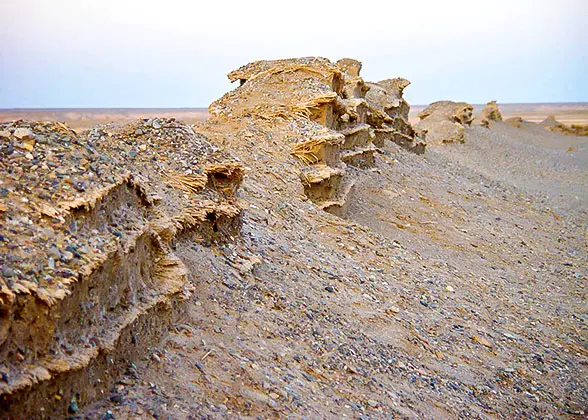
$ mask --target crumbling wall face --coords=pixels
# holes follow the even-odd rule
[[[242,166],[187,126],[172,119],[138,120],[122,127],[113,125],[95,128],[80,137],[63,124],[22,121],[0,124],[0,177],[4,191],[0,196],[0,354],[0,418],[65,418],[70,404],[84,405],[104,395],[130,360],[141,356],[181,313],[182,300],[189,295],[185,265],[173,252],[173,244],[178,235],[191,232],[203,243],[222,238],[225,225],[236,226],[241,210],[235,196],[243,176]]]
[[[301,165],[300,178],[305,195],[324,210],[341,213],[353,183],[348,174],[346,161],[362,165],[364,161],[354,160],[346,143],[346,135],[340,131],[342,127],[354,127],[366,118],[366,105],[360,97],[366,89],[360,77],[352,83],[346,84],[346,78],[341,69],[327,59],[308,58],[252,62],[229,74],[230,80],[246,80],[241,86],[213,103],[209,108],[215,122],[229,121],[239,126],[255,127],[269,132],[279,127],[280,138],[287,143],[292,155]]]
[[[268,130],[279,125],[281,136],[291,142],[291,154],[303,165],[300,176],[306,196],[326,211],[343,214],[354,185],[351,166],[360,169],[372,167],[375,163],[376,142],[383,146],[385,139],[390,139],[417,153],[424,152],[424,144],[408,122],[409,105],[402,98],[402,91],[409,83],[404,79],[392,79],[381,82],[374,90],[360,77],[361,65],[359,61],[347,58],[341,59],[335,64],[324,58],[305,57],[307,58],[252,62],[228,74],[230,81],[240,81],[241,86],[213,103],[209,108],[213,122],[230,121],[236,125],[242,125],[245,120],[250,127],[263,127]]]
[[[361,66],[361,62],[349,58],[345,58],[338,61],[337,65],[345,75],[344,82],[342,102],[344,112],[340,115],[337,129],[345,136],[345,140],[342,146],[342,160],[348,165],[363,168],[368,168],[374,166],[375,162],[374,155],[376,148],[373,142],[375,138],[374,130],[367,123],[368,104],[365,98],[366,93],[370,90],[360,76]]]
[[[428,145],[438,145],[446,143],[461,142],[465,142],[465,127],[471,125],[473,118],[473,107],[465,102],[439,101],[429,105],[424,111],[419,114],[420,121],[414,126],[415,130],[426,132]]]
[[[404,148],[418,154],[424,153],[425,149],[424,133],[417,133],[409,123],[408,118],[410,107],[408,103],[402,98],[403,90],[411,83],[407,80],[402,78],[396,78],[383,80],[377,83],[367,83],[369,89],[366,94],[366,98],[368,105],[368,113],[366,121],[373,127],[375,137],[374,141],[375,145],[379,147],[383,146],[386,140],[394,142]]]

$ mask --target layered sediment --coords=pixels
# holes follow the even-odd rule
[[[386,79],[376,83],[368,83],[369,89],[366,96],[370,108],[368,115],[368,123],[373,127],[375,135],[375,144],[381,146],[387,140],[391,141],[412,152],[419,154],[424,153],[426,144],[425,141],[425,132],[416,132],[408,121],[408,115],[410,110],[410,106],[402,96],[405,88],[411,84],[408,80],[402,78]]]
[[[364,169],[373,167],[377,147],[383,145],[386,140],[393,141],[416,153],[423,153],[425,144],[416,134],[408,122],[409,105],[402,97],[402,92],[409,83],[406,79],[392,79],[373,84],[366,83],[360,76],[361,62],[346,58],[333,63],[323,57],[252,62],[228,74],[230,81],[240,81],[240,87],[213,103],[209,108],[212,118],[207,127],[224,123],[271,131],[279,127],[292,155],[301,163],[300,177],[305,195],[321,208],[334,214],[343,215],[355,183],[352,168]]]
[[[4,380],[0,384],[0,411],[13,418],[59,417],[76,407],[101,397],[134,356],[142,354],[147,346],[156,343],[161,332],[181,315],[182,301],[191,293],[186,281],[186,267],[173,251],[173,241],[182,233],[194,234],[195,240],[208,241],[237,228],[241,209],[235,197],[243,172],[241,166],[187,126],[172,119],[154,119],[134,122],[123,126],[101,126],[79,137],[64,124],[23,121],[2,124],[2,144],[0,209],[3,222],[0,228],[2,277],[0,285],[0,369]]]

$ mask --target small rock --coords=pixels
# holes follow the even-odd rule
[[[72,414],[76,413],[78,410],[79,409],[75,398],[76,397],[72,398],[71,402],[68,408],[68,412]]]
[[[61,258],[61,254],[59,250],[56,246],[53,245],[52,247],[51,245],[47,251],[47,255],[52,258],[56,259],[60,259]]]
[[[108,410],[104,415],[102,418],[102,420],[112,420],[116,418],[112,412],[113,411]]]
[[[22,149],[30,152],[30,151],[34,150],[34,144],[33,142],[29,142],[27,143],[23,143],[17,146],[20,147]]]
[[[13,132],[13,136],[19,139],[20,140],[34,139],[34,134],[30,128],[20,127]]]
[[[74,256],[75,255],[71,252],[69,251],[65,251],[62,253],[61,260],[65,262],[69,262],[73,260]]]
[[[371,399],[367,401],[368,405],[371,407],[375,408],[379,406],[378,402],[374,400],[371,400]]]
[[[12,268],[5,265],[3,265],[2,270],[2,274],[4,278],[8,278],[13,277],[15,273],[13,269]]]
[[[110,401],[114,403],[121,404],[122,404],[123,400],[123,396],[120,394],[115,394],[110,397]]]
[[[335,291],[335,289],[331,286],[326,286],[325,289],[327,292],[334,293]]]
[[[450,285],[447,285],[446,288],[447,291],[452,293],[453,292],[456,290]]]
[[[472,340],[487,347],[491,348],[492,346],[492,345],[489,341],[482,337],[478,336],[472,336]]]
[[[400,312],[400,308],[399,308],[395,306],[392,306],[388,308],[384,311],[388,314],[393,315],[394,315]]]
[[[86,183],[82,181],[73,181],[72,185],[73,185],[75,189],[81,192],[85,191],[86,189]]]

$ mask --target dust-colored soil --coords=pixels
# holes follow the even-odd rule
[[[418,155],[386,139],[376,148],[357,132],[371,133],[363,109],[372,106],[358,93],[344,97],[344,82],[351,80],[326,59],[306,59],[253,63],[235,72],[244,85],[212,104],[210,120],[180,129],[212,153],[230,152],[231,166],[199,166],[191,172],[189,146],[175,159],[173,146],[160,135],[160,120],[97,128],[71,142],[93,156],[112,155],[108,168],[131,168],[137,158],[137,185],[158,193],[159,199],[137,224],[156,239],[158,250],[182,268],[183,301],[168,302],[176,311],[158,311],[145,322],[130,323],[121,331],[122,354],[113,345],[105,350],[99,368],[87,367],[85,381],[72,381],[49,368],[53,386],[35,400],[44,407],[60,406],[61,417],[96,419],[306,418],[310,419],[465,418],[491,419],[530,418],[584,419],[588,402],[587,268],[588,138],[557,135],[538,126],[515,128],[500,122],[464,127],[464,143],[440,144]],[[123,262],[132,286],[142,292],[123,301],[117,311],[131,311],[150,300],[149,273],[133,274],[134,265]],[[38,151],[12,147],[14,133],[10,132],[2,150],[23,162]],[[207,198],[214,201],[216,215],[231,208],[230,230],[202,209]],[[231,171],[242,166],[246,175],[232,181],[228,199],[223,192]],[[117,234],[108,239],[120,253],[134,252]],[[6,196],[0,196],[11,221],[22,222]],[[3,244],[6,262],[19,263],[6,251],[28,243]],[[38,418],[52,418],[35,407],[21,407]],[[310,175],[326,180],[313,184],[324,196],[308,188]],[[13,385],[1,362],[3,389]],[[80,383],[101,395],[86,397]],[[24,171],[5,170],[16,182]],[[116,270],[106,277],[117,287]],[[158,324],[157,318],[171,312],[175,315]],[[103,171],[98,180],[108,182],[110,172]],[[13,417],[19,418],[17,405],[10,406]],[[176,228],[152,229],[169,222]],[[87,349],[104,345],[89,340]],[[41,200],[25,190],[32,203]],[[385,115],[402,107],[400,100]],[[14,271],[6,288],[14,287]],[[209,156],[194,147],[194,155]],[[52,343],[58,353],[62,343]]]

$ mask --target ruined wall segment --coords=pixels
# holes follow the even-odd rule
[[[496,101],[489,101],[486,105],[482,110],[480,114],[477,119],[479,124],[487,128],[490,128],[491,123],[503,121],[502,115]]]
[[[146,346],[156,344],[165,328],[181,315],[182,302],[190,293],[187,268],[174,251],[177,241],[186,239],[203,244],[229,239],[239,232],[241,209],[237,194],[245,173],[242,163],[225,151],[245,147],[267,174],[287,189],[330,213],[344,215],[360,171],[374,166],[378,149],[389,139],[415,152],[421,143],[407,121],[409,106],[401,97],[408,81],[395,78],[371,85],[360,78],[361,62],[347,58],[334,63],[324,58],[308,58],[253,62],[228,74],[241,85],[210,105],[211,119],[193,127],[168,118],[141,119],[124,125],[101,125],[79,135],[60,123],[21,121],[0,124],[0,364],[0,414],[14,418],[64,417],[73,404],[81,406],[101,397],[126,367],[127,361],[145,353]],[[367,94],[375,93],[372,104]]]
[[[250,63],[228,74],[230,81],[239,81],[241,86],[210,105],[209,110],[215,121],[231,121],[237,124],[246,119],[254,126],[264,127],[281,125],[283,130],[281,136],[290,142],[291,154],[302,164],[300,176],[305,194],[324,210],[342,215],[354,186],[353,168],[364,169],[374,166],[377,146],[383,147],[385,140],[391,140],[414,152],[420,153],[424,152],[424,143],[418,137],[408,122],[409,105],[402,97],[403,89],[410,83],[404,79],[392,79],[383,81],[378,84],[368,84],[360,76],[361,62],[347,57],[334,63],[324,58],[307,57],[298,59],[267,60]],[[369,99],[373,88],[377,90]]]
[[[73,403],[82,405],[101,397],[125,367],[125,361],[143,353],[147,343],[156,343],[160,334],[180,313],[181,301],[189,294],[184,263],[173,253],[173,242],[180,235],[192,235],[196,241],[206,242],[237,231],[241,208],[235,195],[243,176],[241,165],[186,125],[172,119],[141,120],[121,126],[109,125],[98,127],[80,136],[61,123],[20,121],[0,124],[0,263],[1,269],[0,287],[0,414],[15,418],[64,417]]]
[[[349,152],[344,152],[345,134],[338,131],[341,116],[347,112],[347,106],[343,100],[344,75],[338,67],[325,58],[303,58],[271,61],[262,61],[251,63],[229,74],[229,80],[241,80],[241,86],[214,102],[209,108],[213,120],[209,125],[217,123],[233,123],[240,127],[246,122],[251,127],[257,127],[273,133],[278,132],[279,141],[286,143],[290,155],[296,158],[301,165],[300,179],[305,194],[325,210],[335,212],[342,208],[353,184],[350,177],[346,177],[348,170],[345,161]],[[359,115],[349,116],[349,125],[353,126]]]
[[[367,83],[369,89],[366,96],[369,107],[368,116],[368,123],[374,128],[375,138],[375,145],[382,146],[386,140],[391,141],[412,152],[419,154],[424,153],[426,144],[424,135],[415,131],[408,120],[408,115],[410,110],[410,106],[402,96],[405,88],[411,84],[408,80],[401,78],[396,78],[392,79],[388,79],[375,83]]]
[[[439,101],[431,104],[419,114],[420,121],[414,127],[417,131],[426,132],[427,144],[432,145],[438,145],[456,142],[465,143],[465,127],[470,126],[473,119],[473,106],[464,102]]]
[[[548,116],[545,120],[540,123],[540,126],[550,131],[566,135],[575,136],[588,136],[588,125],[573,124],[569,125],[564,124],[556,120],[554,116]]]

